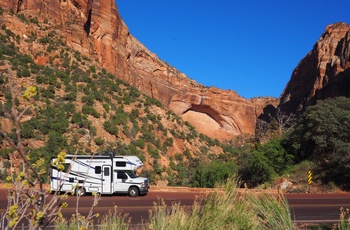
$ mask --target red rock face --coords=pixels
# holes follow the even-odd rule
[[[58,30],[62,31],[66,38],[67,44],[84,55],[97,58],[101,66],[118,77],[134,86],[142,92],[158,100],[196,127],[200,131],[213,138],[230,138],[237,135],[246,134],[254,134],[257,117],[263,112],[263,108],[269,104],[276,106],[279,100],[274,99],[264,99],[264,98],[248,100],[241,97],[234,91],[226,91],[211,87],[207,88],[190,79],[184,74],[159,59],[155,54],[151,52],[131,35],[121,18],[114,0],[11,0],[1,2],[0,5],[4,8],[11,8],[16,12],[34,11],[42,17],[46,17]]]
[[[299,113],[303,111],[306,106],[315,104],[317,100],[321,100],[332,97],[341,96],[350,97],[350,26],[344,23],[338,23],[328,26],[320,38],[314,46],[313,50],[308,53],[306,57],[303,58],[294,70],[291,78],[280,98],[280,105],[282,110],[294,113]]]

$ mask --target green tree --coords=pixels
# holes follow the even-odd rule
[[[242,181],[250,187],[255,187],[260,184],[262,184],[266,182],[271,180],[274,174],[274,170],[273,169],[270,165],[269,163],[269,159],[261,152],[257,151],[254,151],[250,153],[245,153],[244,155],[239,158],[238,163],[239,167],[238,174],[242,179]]]
[[[282,147],[280,139],[276,138],[271,140],[264,144],[258,144],[252,149],[248,151],[244,151],[239,157],[238,160],[239,170],[238,174],[240,175],[243,182],[252,187],[256,186],[263,183],[268,182],[276,175],[279,175],[283,173],[285,169],[286,169],[293,164],[293,156],[285,151],[286,150]]]
[[[350,176],[348,173],[343,174],[350,166],[350,141],[350,98],[339,97],[317,102],[315,106],[308,107],[301,117],[296,126],[287,134],[283,140],[283,146],[291,153],[295,156],[297,162],[304,160],[309,160],[316,163],[320,178],[326,182],[333,181],[346,188],[350,188]],[[344,176],[349,177],[347,180]]]
[[[280,174],[289,166],[293,165],[293,156],[290,154],[286,152],[286,151],[281,144],[281,143],[280,139],[276,138],[271,140],[265,144],[257,146],[257,151],[267,158],[268,165],[272,167],[275,173]]]

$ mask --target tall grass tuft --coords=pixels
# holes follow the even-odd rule
[[[250,205],[251,209],[250,210],[255,217],[254,220],[259,223],[259,229],[280,229],[289,230],[296,229],[292,222],[291,218],[291,214],[289,205],[287,201],[284,197],[278,197],[277,194],[269,193],[262,193],[251,193],[246,197],[247,201]]]
[[[340,220],[339,224],[333,226],[333,229],[338,230],[350,230],[350,211],[349,209],[345,209],[345,211],[343,207],[340,210]]]
[[[151,211],[148,226],[144,229],[165,230],[185,229],[190,230],[205,229],[209,230],[232,229],[240,229],[244,230],[251,229],[293,229],[288,203],[283,198],[280,200],[275,196],[264,194],[250,194],[246,191],[241,194],[237,192],[237,182],[233,179],[229,179],[225,184],[203,199],[197,199],[191,209],[177,204],[167,207],[162,200],[158,201],[153,210]]]
[[[117,210],[117,206],[115,206],[114,209],[114,211],[111,211],[107,214],[103,216],[99,222],[99,230],[128,230],[130,225],[131,218],[127,215],[129,214],[124,214]]]
[[[117,207],[115,206],[113,211],[111,211],[105,215],[104,214],[101,218],[97,213],[95,216],[97,218],[100,218],[97,224],[91,223],[90,224],[86,226],[82,225],[82,220],[80,220],[74,216],[68,221],[62,217],[57,220],[55,226],[55,230],[78,230],[76,229],[93,230],[126,230],[130,229],[130,224],[131,218],[127,215],[129,214],[124,214],[117,210]]]
[[[180,205],[180,203],[173,204],[170,208],[165,204],[164,200],[160,199],[158,202],[154,204],[154,209],[150,211],[149,216],[149,220],[144,229],[184,229],[186,225],[190,224],[189,223],[189,213],[191,212],[186,211],[186,207]],[[194,208],[196,206],[197,206],[195,202]]]
[[[90,226],[90,228],[83,227],[82,222],[83,222],[85,218],[84,216],[80,216],[77,218],[75,214],[73,214],[69,221],[62,217],[57,220],[55,226],[55,230],[69,230],[86,229],[93,229],[93,226]]]

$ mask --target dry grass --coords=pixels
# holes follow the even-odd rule
[[[149,224],[144,229],[168,230],[183,229],[191,230],[204,229],[210,230],[225,229],[285,229],[295,229],[291,221],[289,205],[283,197],[280,199],[275,195],[270,195],[259,193],[246,194],[245,196],[239,196],[237,190],[237,182],[234,180],[230,180],[223,186],[221,191],[217,191],[205,199],[201,200],[196,200],[190,211],[179,204],[167,207],[162,200],[155,204],[154,210],[150,214]]]
[[[238,192],[236,180],[232,179],[216,190],[209,196],[204,199],[198,198],[190,208],[177,203],[171,206],[167,206],[161,198],[154,204],[154,208],[149,212],[149,220],[140,226],[136,227],[130,224],[130,219],[127,215],[123,215],[116,209],[101,218],[98,226],[90,229],[113,230],[125,230],[129,229],[148,230],[176,230],[180,229],[191,230],[200,230],[204,229],[209,230],[274,230],[319,229],[350,230],[350,225],[349,210],[341,209],[340,219],[340,223],[329,228],[320,225],[312,226],[301,226],[293,225],[291,218],[291,214],[289,204],[285,198],[275,193],[269,193],[246,190],[244,193]],[[57,225],[56,229],[60,230],[75,229],[80,229],[75,222],[67,226],[67,222],[63,222]]]

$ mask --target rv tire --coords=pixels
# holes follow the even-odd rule
[[[76,196],[85,196],[86,194],[86,189],[83,187],[77,187],[75,191]]]
[[[139,193],[139,191],[137,187],[130,187],[128,191],[128,195],[131,197],[137,197]]]

